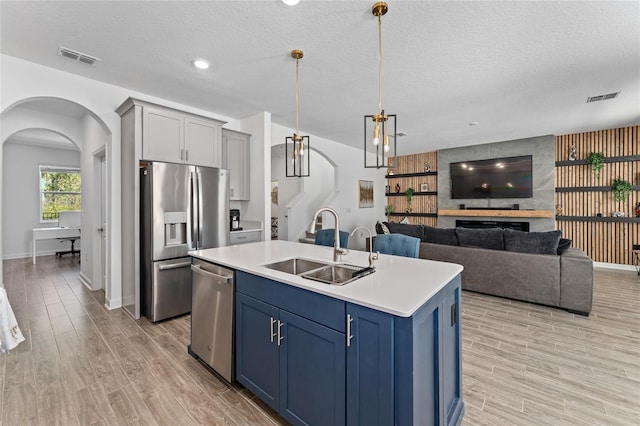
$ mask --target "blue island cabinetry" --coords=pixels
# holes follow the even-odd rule
[[[461,394],[460,275],[453,279],[410,317],[400,317],[243,272],[236,271],[236,379],[294,425],[456,425],[462,420],[463,406]]]

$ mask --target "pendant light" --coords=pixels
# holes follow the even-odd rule
[[[285,153],[286,177],[309,177],[310,154],[309,136],[300,136],[299,131],[299,61],[303,56],[303,51],[296,49],[291,51],[291,57],[296,60],[296,130],[292,137],[285,137]]]
[[[392,167],[388,159],[396,156],[396,114],[386,114],[382,106],[382,16],[386,14],[388,10],[388,6],[386,2],[381,1],[374,4],[372,8],[372,14],[378,18],[378,113],[364,116],[364,144],[365,168],[381,168]]]

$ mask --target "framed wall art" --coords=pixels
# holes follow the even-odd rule
[[[374,194],[373,187],[373,181],[359,180],[358,183],[358,200],[359,208],[372,208],[374,205],[373,198]]]

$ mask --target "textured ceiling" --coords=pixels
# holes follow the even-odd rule
[[[295,128],[295,62],[289,55],[293,48],[304,49],[305,56],[300,62],[300,132],[315,135],[362,147],[363,115],[377,112],[377,20],[371,13],[372,1],[302,1],[292,8],[279,1],[109,1],[0,1],[0,46],[2,53],[235,118],[242,118],[263,111],[271,112],[273,122]],[[398,139],[398,155],[546,134],[559,134],[640,124],[640,1],[593,2],[547,1],[461,2],[389,1],[389,12],[383,18],[383,108],[398,115],[398,130],[408,135]],[[57,56],[58,45],[101,58],[94,68]],[[586,97],[620,91],[617,99],[587,104]],[[212,65],[208,71],[195,70],[190,61],[196,57],[208,58]]]

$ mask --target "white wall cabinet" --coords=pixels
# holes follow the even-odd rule
[[[142,106],[142,158],[151,161],[161,161],[191,164],[214,167],[222,167],[222,122],[215,120],[203,118],[198,118],[189,114],[167,108],[152,106],[146,104]]]
[[[250,200],[250,182],[249,178],[250,162],[249,152],[251,135],[227,129],[222,129],[222,136],[225,160],[223,167],[229,169],[230,181],[230,200]]]

